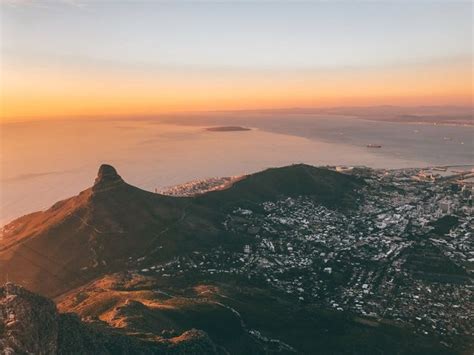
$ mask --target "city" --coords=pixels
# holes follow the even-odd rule
[[[213,280],[232,277],[249,282],[263,283],[294,298],[298,302],[310,302],[339,311],[348,311],[360,315],[363,322],[384,319],[411,325],[416,333],[438,335],[447,345],[459,335],[472,336],[473,299],[474,241],[472,237],[474,222],[472,214],[472,185],[464,179],[470,172],[450,177],[422,179],[426,172],[422,169],[382,170],[337,167],[337,170],[363,178],[366,184],[356,210],[331,210],[312,201],[309,197],[289,198],[264,203],[252,209],[237,208],[224,219],[223,226],[230,232],[248,237],[252,240],[239,251],[230,251],[221,247],[210,253],[194,252],[185,256],[179,256],[164,264],[148,265],[146,259],[131,262],[141,274],[173,278],[200,275]],[[174,188],[173,195],[180,195],[179,188]],[[180,193],[186,194],[186,184]]]

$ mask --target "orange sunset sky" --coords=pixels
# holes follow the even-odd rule
[[[472,57],[472,5],[468,2],[392,2],[352,4],[335,2],[285,3],[252,2],[242,3],[126,2],[34,1],[4,1],[1,5],[1,121],[10,121],[28,119],[125,115],[150,115],[171,112],[238,109],[392,104],[397,105],[472,105],[473,82]]]

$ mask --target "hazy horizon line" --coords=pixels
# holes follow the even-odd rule
[[[335,105],[313,106],[295,106],[268,108],[245,108],[227,109],[187,110],[172,111],[146,114],[132,113],[116,114],[87,114],[83,115],[79,114],[53,114],[46,116],[13,116],[0,118],[0,124],[13,123],[19,123],[37,121],[55,121],[85,119],[97,120],[112,119],[148,119],[161,116],[163,117],[213,113],[243,113],[248,112],[263,113],[282,112],[293,113],[290,111],[309,111],[313,110],[316,112],[297,112],[300,113],[315,114],[319,113],[332,114],[328,112],[320,112],[325,110],[346,109],[374,109],[378,108],[407,109],[451,109],[474,110],[474,104],[442,104],[438,105],[420,104],[405,104],[401,105],[380,103],[371,105]],[[338,115],[334,113],[331,115]]]

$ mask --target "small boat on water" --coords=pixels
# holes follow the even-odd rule
[[[370,148],[382,148],[382,145],[376,144],[367,144],[367,147]]]

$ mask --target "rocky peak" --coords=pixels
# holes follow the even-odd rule
[[[99,169],[97,176],[94,183],[94,188],[98,188],[96,187],[102,188],[106,187],[110,185],[112,186],[118,183],[124,182],[123,181],[123,180],[114,167],[110,165],[106,164],[102,164]]]

